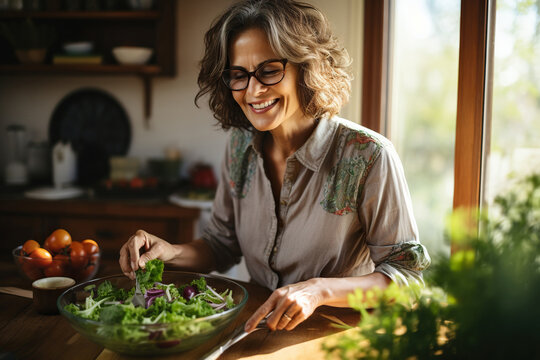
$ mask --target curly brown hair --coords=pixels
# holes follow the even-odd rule
[[[277,57],[286,59],[298,67],[298,94],[304,114],[315,119],[336,115],[349,98],[352,76],[350,72],[351,59],[332,32],[327,19],[321,11],[309,4],[292,0],[245,0],[233,5],[214,21],[205,36],[205,54],[200,63],[198,82],[200,89],[195,98],[195,105],[202,96],[209,94],[209,106],[224,130],[234,127],[252,130],[251,125],[221,78],[222,71],[228,67],[228,52],[231,39],[244,30],[254,27],[260,28],[267,34],[270,45]]]

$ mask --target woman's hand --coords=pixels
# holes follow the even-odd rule
[[[168,261],[172,259],[176,256],[176,250],[174,246],[166,241],[148,233],[142,230],[138,230],[121,248],[119,262],[122,272],[131,279],[135,278],[134,272],[139,268],[144,268],[146,263],[150,260],[155,259],[160,259],[164,261]],[[145,252],[141,255],[139,255],[139,250],[144,247]]]
[[[310,316],[318,306],[322,305],[324,300],[326,291],[322,279],[315,278],[302,282],[285,286],[275,290],[262,306],[250,317],[246,323],[245,330],[251,332],[261,320],[271,313],[267,319],[267,326],[272,330],[291,330]]]
[[[348,295],[358,289],[365,291],[374,287],[385,289],[391,281],[389,277],[379,272],[374,272],[369,274],[356,277],[332,278],[315,278],[276,289],[266,301],[246,322],[245,330],[250,333],[260,321],[267,316],[267,325],[272,330],[291,330],[310,316],[318,306],[324,305],[340,307],[349,307]]]

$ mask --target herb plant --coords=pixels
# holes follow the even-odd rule
[[[35,24],[31,19],[27,19],[21,22],[6,22],[0,23],[0,33],[12,46],[16,50],[41,49],[46,49],[53,45],[57,38],[57,35],[54,28],[45,24]]]
[[[359,291],[349,297],[351,306],[361,312],[362,317],[358,326],[324,347],[328,358],[353,359],[540,359],[540,308],[537,304],[540,294],[540,175],[531,175],[524,179],[513,190],[495,199],[496,210],[488,216],[479,216],[480,231],[467,231],[458,212],[452,216],[447,236],[460,248],[449,257],[439,256],[426,276],[427,287],[423,288],[390,286],[384,291],[377,289],[363,293]]]

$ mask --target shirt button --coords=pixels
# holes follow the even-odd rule
[[[286,200],[281,200],[280,203],[281,205],[286,206],[288,203],[288,201]]]

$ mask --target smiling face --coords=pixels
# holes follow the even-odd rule
[[[254,128],[260,131],[268,131],[283,127],[293,126],[304,117],[300,104],[297,91],[297,85],[298,70],[293,64],[287,63],[283,80],[277,84],[270,86],[265,86],[252,76],[246,89],[239,91],[232,91],[233,96]],[[253,71],[263,62],[270,59],[279,59],[272,49],[264,32],[258,28],[250,28],[240,33],[232,40],[229,51],[230,55],[229,61],[231,67],[235,66],[244,68],[248,71]]]

